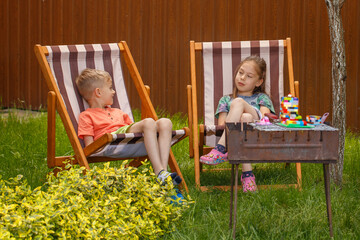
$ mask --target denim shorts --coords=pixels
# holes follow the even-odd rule
[[[262,114],[259,109],[255,108],[257,107],[252,106],[256,111],[258,115],[260,121],[262,118]]]

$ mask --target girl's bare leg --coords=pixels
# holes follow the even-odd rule
[[[231,104],[229,113],[226,118],[226,122],[236,122],[240,120],[242,122],[252,122],[254,119],[257,120],[259,119],[258,115],[255,109],[244,100],[241,98],[237,98],[233,100]],[[242,172],[250,171],[253,169],[252,168],[251,164],[242,164]],[[219,144],[225,146],[225,130],[218,143]]]
[[[254,118],[253,117],[251,114],[245,113],[244,113],[241,118],[241,122],[252,122]],[[251,164],[242,164],[242,172],[252,171],[252,167]]]
[[[144,133],[144,142],[148,155],[153,167],[155,173],[157,176],[159,172],[164,169],[161,161],[158,141],[157,138],[157,125],[154,119],[150,118],[147,118],[135,123],[129,128],[128,132],[134,133],[136,132],[140,132]]]
[[[241,98],[235,98],[231,103],[230,110],[226,118],[226,122],[237,122],[240,120],[244,122],[250,122],[258,119],[258,116],[256,110],[244,100]],[[225,131],[224,131],[218,143],[224,146],[225,146]],[[248,114],[253,117],[250,119],[248,115]],[[241,117],[245,114],[243,113],[248,113],[243,117]]]
[[[166,118],[162,118],[156,121],[156,128],[159,134],[158,139],[159,152],[160,156],[160,161],[164,170],[167,170],[168,163],[170,150],[171,146],[172,124],[171,120]]]

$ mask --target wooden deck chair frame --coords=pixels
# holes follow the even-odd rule
[[[211,151],[212,147],[205,147],[204,142],[204,136],[205,128],[204,124],[198,124],[198,97],[201,90],[197,90],[197,76],[203,69],[199,71],[196,67],[196,52],[201,52],[202,56],[203,46],[203,42],[190,41],[190,57],[191,79],[191,85],[187,85],[188,111],[189,127],[191,131],[189,138],[189,155],[194,158],[195,181],[196,185],[201,191],[205,191],[209,190],[209,186],[201,186],[200,177],[201,172],[206,171],[213,171],[226,170],[224,169],[203,169],[199,159],[203,155]],[[286,40],[283,40],[284,52],[286,48],[286,53],[284,57],[287,56],[287,63],[289,78],[289,83],[290,93],[294,96],[299,97],[299,82],[294,80],[292,54],[291,43],[291,39],[287,38]],[[301,189],[301,167],[300,163],[296,163],[297,184],[277,185],[271,185],[271,187],[277,188],[293,187]],[[225,190],[229,190],[230,186],[213,186],[212,188]],[[267,185],[263,185],[258,188],[260,189],[270,187]]]
[[[60,167],[64,166],[63,162],[71,157],[75,157],[71,164],[79,164],[90,170],[89,163],[100,162],[104,162],[118,160],[123,160],[127,159],[104,157],[91,157],[90,155],[109,143],[113,140],[112,134],[105,134],[88,146],[83,148],[79,140],[63,100],[59,89],[46,57],[49,53],[46,46],[42,46],[38,44],[33,47],[49,90],[48,95],[48,111],[47,146],[47,163],[49,168]],[[127,44],[125,41],[117,43],[128,70],[141,100],[141,119],[149,117],[157,120],[158,118],[149,96],[150,90],[149,86],[145,86],[137,68]],[[55,119],[56,111],[58,112],[63,123],[68,137],[74,151],[75,156],[65,156],[55,157]],[[170,151],[169,166],[172,172],[176,172],[183,180],[181,185],[188,193],[188,188],[172,151]],[[128,165],[136,167],[141,166],[141,161],[145,160],[148,157],[137,157]],[[180,141],[189,134],[190,130],[185,126],[185,135],[181,137]],[[124,68],[125,64],[122,67]]]

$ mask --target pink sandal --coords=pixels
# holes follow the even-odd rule
[[[255,176],[253,176],[245,177],[241,176],[241,180],[242,184],[243,192],[253,192],[257,191],[257,186],[255,180]]]
[[[209,153],[200,157],[200,162],[209,165],[216,165],[224,162],[227,161],[227,153],[224,154],[214,149],[212,149]]]

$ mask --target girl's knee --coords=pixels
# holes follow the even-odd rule
[[[156,121],[157,128],[160,132],[163,129],[172,129],[172,123],[170,119],[166,118],[163,118],[159,119]]]
[[[243,113],[241,117],[241,121],[244,122],[252,122],[254,120],[252,115],[249,113]]]
[[[237,107],[242,105],[247,102],[243,99],[241,98],[236,98],[234,99],[233,99],[231,103],[230,108],[231,110],[231,107]]]

